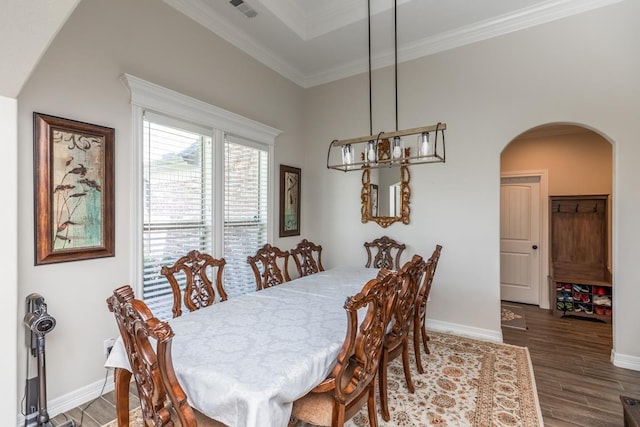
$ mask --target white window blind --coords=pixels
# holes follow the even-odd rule
[[[171,265],[179,258],[193,249],[212,254],[212,141],[210,136],[177,127],[173,122],[171,126],[164,124],[170,122],[151,115],[146,115],[144,122],[144,205],[143,244],[144,248],[143,285],[143,297],[156,317],[165,319],[171,317],[172,295],[170,285],[160,273],[161,266]],[[190,127],[186,124],[183,128]]]
[[[256,148],[236,138],[226,138],[225,145],[224,250],[224,256],[227,263],[225,267],[225,285],[230,296],[255,290],[255,280],[252,270],[246,261],[248,256],[254,255],[257,250],[267,242],[268,209],[268,153],[265,149]]]
[[[214,186],[214,141],[207,130],[151,113],[145,113],[143,124],[144,143],[143,154],[144,161],[143,276],[143,298],[155,316],[161,319],[170,319],[173,300],[170,284],[160,273],[161,267],[173,265],[177,259],[194,249],[225,259],[224,286],[231,297],[255,290],[255,280],[251,269],[245,260],[268,241],[268,149],[260,144],[229,135],[219,144],[224,144],[222,161],[224,185]],[[215,209],[219,209],[224,220],[224,231],[218,235],[223,239],[222,245],[214,245],[214,227]],[[214,206],[216,188],[223,192],[223,206]],[[214,247],[223,247],[223,254],[214,253]],[[183,275],[177,277],[182,288],[185,284]]]
[[[132,195],[138,202],[132,215],[137,218],[132,239],[136,263],[133,280],[136,291],[150,307],[165,305],[166,315],[153,308],[154,314],[162,320],[170,316],[171,287],[160,274],[160,268],[195,248],[227,261],[224,271],[225,286],[232,290],[229,295],[255,290],[254,278],[245,259],[267,241],[271,234],[272,207],[267,199],[273,198],[274,139],[282,132],[277,129],[129,74],[122,74],[121,79],[130,92],[133,117],[134,144],[133,159],[143,170],[135,174],[136,180],[130,184]]]

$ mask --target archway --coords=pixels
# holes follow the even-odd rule
[[[611,323],[612,309],[609,297],[607,310],[600,306],[608,302],[602,298],[598,299],[599,305],[594,304],[593,294],[604,291],[597,286],[598,280],[611,282],[612,258],[612,232],[613,152],[611,143],[600,134],[581,125],[569,124],[547,124],[527,130],[512,140],[501,153],[501,298],[551,309],[556,315],[561,314],[556,309],[560,307],[565,315],[593,318]],[[600,217],[604,224],[602,240],[603,244],[599,255],[592,250],[584,255],[575,255],[581,263],[580,258],[595,257],[602,267],[602,277],[589,277],[579,269],[567,271],[563,263],[561,268],[563,276],[579,279],[582,274],[587,279],[598,279],[583,290],[589,290],[590,298],[577,294],[579,304],[573,304],[573,288],[565,293],[556,293],[554,278],[554,259],[561,251],[550,234],[554,223],[561,214],[554,216],[554,212],[561,210],[559,205],[552,205],[556,200],[570,200],[573,208],[575,200],[588,199],[591,204],[595,198],[602,199]],[[584,239],[578,239],[575,244],[581,249],[589,243]],[[509,205],[525,210],[523,220],[518,219],[522,213],[517,212]],[[606,293],[610,298],[613,289],[605,286]],[[565,222],[555,228],[568,227]],[[555,259],[557,273],[559,262]],[[533,197],[531,203],[525,197]],[[587,215],[578,213],[575,217]],[[569,248],[574,254],[576,248]],[[517,244],[510,246],[511,240]],[[598,214],[597,209],[591,217]],[[584,227],[584,222],[578,226]]]

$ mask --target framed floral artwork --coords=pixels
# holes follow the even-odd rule
[[[280,165],[280,203],[279,236],[282,237],[300,235],[300,223],[301,169],[289,166]]]
[[[35,261],[36,265],[114,256],[114,140],[115,130],[111,128],[43,114],[34,112],[34,176],[35,198],[34,202],[35,236]]]

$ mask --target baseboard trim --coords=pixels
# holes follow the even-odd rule
[[[47,404],[47,411],[52,418],[59,414],[85,404],[100,396],[100,395],[114,390],[113,370],[108,369],[104,379],[100,380],[64,395],[57,398],[49,400]],[[17,427],[24,427],[25,423],[25,416],[19,413],[17,419]]]
[[[616,353],[613,349],[611,353],[611,358],[613,365],[619,367],[628,369],[636,371],[640,371],[640,357]]]
[[[496,331],[492,330],[479,328],[448,322],[427,319],[426,325],[428,330],[429,329],[439,332],[448,333],[456,335],[488,341],[502,343],[503,341],[502,331],[500,330]]]

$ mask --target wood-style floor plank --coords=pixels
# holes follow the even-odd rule
[[[640,372],[616,367],[611,364],[612,332],[612,325],[582,319],[562,318],[553,317],[549,311],[530,305],[508,302],[524,308],[527,331],[508,328],[502,328],[504,343],[528,347],[533,367],[538,395],[545,426],[556,427],[610,427],[623,425],[622,405],[619,398],[621,394],[640,398]]]

